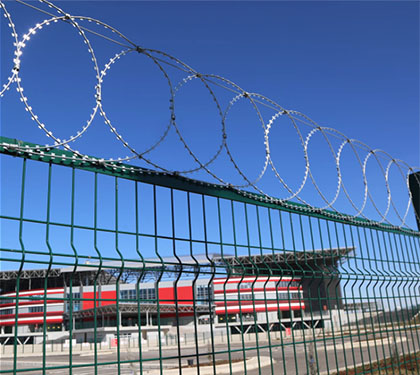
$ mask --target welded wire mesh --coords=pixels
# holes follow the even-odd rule
[[[14,141],[2,138],[2,185],[7,197],[2,203],[0,334],[1,374],[50,374],[234,374],[415,374],[419,373],[420,282],[419,235],[416,231],[337,216],[299,204],[272,203],[264,197],[177,176],[116,164],[111,167],[94,161],[71,161],[71,153],[51,149],[40,155],[10,146]]]

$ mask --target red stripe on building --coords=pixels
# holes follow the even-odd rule
[[[214,290],[214,294],[222,294],[226,293],[227,294],[231,293],[246,292],[253,292],[251,291],[258,292],[262,292],[267,291],[265,292],[282,291],[293,291],[302,290],[302,287],[289,287],[291,288],[286,287],[282,287],[274,288],[276,287],[263,288],[259,287],[261,288],[250,288],[232,289],[228,289]]]
[[[159,301],[160,303],[169,304],[175,304],[174,289],[173,287],[168,287],[166,288],[159,288]]]
[[[101,300],[97,301],[97,305],[100,306],[102,306],[116,304],[116,291],[101,291],[100,296]],[[91,301],[92,303],[92,309],[93,307],[93,301]],[[92,294],[92,299],[93,297],[93,292]],[[104,299],[106,300],[102,300],[102,298]]]
[[[31,313],[24,313],[18,314],[18,320],[19,318],[32,317],[38,317],[38,316],[42,317],[44,316],[44,312],[33,312]],[[62,315],[64,312],[65,311],[47,311],[46,314],[46,316]],[[15,318],[15,314],[6,314],[8,315],[4,315],[0,316],[0,321],[3,320]]]
[[[226,303],[223,301],[216,301],[215,304],[217,307],[222,306],[235,306],[242,305],[240,306],[247,305],[254,305],[252,304],[258,305],[277,304],[275,303],[282,304],[289,304],[289,300],[279,300],[279,301],[272,299],[274,300],[270,300],[266,299],[268,300],[260,300],[253,302],[255,301],[249,300],[230,300],[226,301]],[[294,299],[295,300],[290,300],[290,304],[297,304],[302,303],[298,300]]]
[[[94,308],[94,293],[92,292],[84,292],[82,295],[82,309],[90,309]],[[98,301],[99,296],[97,291],[96,293],[96,297]],[[78,303],[81,301],[73,300],[73,303]],[[98,307],[98,303],[97,301],[97,305]]]
[[[226,279],[227,278],[221,279],[214,279],[213,283],[216,284],[226,284],[224,283],[231,284],[237,283],[256,282],[265,282],[286,281],[284,282],[296,281],[298,282],[302,280],[299,278],[292,278],[270,277],[258,277],[258,278],[250,276],[246,276],[244,277],[233,277]]]
[[[44,322],[43,318],[42,317],[38,319],[37,319],[21,321],[18,320],[18,325],[22,325],[39,324]],[[47,318],[46,323],[61,323],[63,322],[63,318]],[[15,320],[8,322],[0,322],[0,326],[10,326],[15,324]]]
[[[42,299],[38,299],[40,300],[24,301],[19,301],[19,307],[22,306],[33,305],[37,304],[40,305],[44,303],[44,300]],[[47,300],[46,304],[57,303],[63,303],[63,300]],[[10,303],[0,306],[3,307],[16,307],[16,303]]]
[[[192,286],[188,285],[189,286],[179,286],[177,289],[177,294],[178,302],[180,302],[187,305],[192,305],[193,303],[193,290]]]
[[[96,292],[96,306],[116,305],[116,290],[112,290],[110,291],[106,291]],[[94,299],[95,297],[94,292],[84,292],[82,295],[81,301],[78,299],[73,299],[73,303],[82,303],[82,309],[90,309],[94,308]]]
[[[19,291],[19,296],[24,296],[37,295],[44,295],[44,289],[38,289],[34,290],[27,290]],[[47,289],[47,294],[57,294],[64,293],[64,288],[51,288]],[[14,291],[13,293],[9,293],[3,294],[0,295],[0,298],[5,297],[16,297],[16,293]]]

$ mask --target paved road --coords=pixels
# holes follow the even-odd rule
[[[229,356],[227,343],[219,344],[215,347],[215,362],[232,360],[234,373],[251,375],[310,374],[310,344],[295,344],[291,342],[283,343],[279,340],[273,340],[271,352],[266,341],[259,341],[260,350],[255,350],[255,342],[246,342],[245,358],[250,360],[246,369],[243,364],[244,352],[242,343],[238,342],[232,343]],[[337,368],[352,367],[355,363],[359,364],[390,356],[397,349],[397,353],[401,354],[420,350],[419,340],[420,330],[412,334],[397,336],[397,343],[393,340],[378,337],[374,340],[364,341],[359,342],[346,338],[317,342],[313,354],[314,359],[313,366],[319,369],[314,373],[334,373]],[[72,374],[77,375],[95,375],[94,366],[86,366],[95,362],[92,352],[74,354],[72,361],[74,366]],[[97,375],[114,375],[119,373],[116,364],[108,364],[117,361],[117,354],[115,350],[102,352],[98,357]],[[129,375],[138,374],[140,369],[137,349],[122,349],[120,353],[121,362],[137,360],[133,363],[122,363],[119,374]],[[191,359],[197,364],[197,356],[201,364],[213,359],[206,354],[212,348],[204,344],[199,346],[198,357],[195,347],[181,347],[181,366],[187,365],[187,360]],[[150,349],[143,353],[142,369],[144,374],[151,375],[160,375],[159,351]],[[69,355],[55,355],[47,355],[47,367],[64,366],[64,368],[47,370],[44,374],[53,375],[69,374]],[[162,351],[162,371],[163,375],[171,369],[178,367],[179,349],[164,347]],[[33,368],[42,368],[42,356],[24,356],[20,355],[18,362],[18,369]],[[261,368],[257,365],[259,356],[272,358],[273,362]],[[13,363],[11,358],[2,358],[1,367],[2,371],[12,368]],[[181,374],[189,375],[198,374],[197,369],[190,368],[187,370],[183,368]],[[26,375],[43,374],[41,370],[25,371],[19,373]],[[217,371],[217,375],[222,375],[223,372]]]

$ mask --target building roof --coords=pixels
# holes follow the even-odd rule
[[[310,263],[314,264],[322,262],[329,266],[335,264],[348,255],[356,248],[352,247],[347,248],[340,248],[320,250],[294,251],[288,250],[256,255],[224,255],[212,253],[210,254],[199,254],[192,256],[188,256],[153,258],[148,258],[143,261],[125,261],[123,264],[120,260],[110,261],[106,261],[102,263],[102,271],[117,270],[123,266],[125,270],[136,270],[140,271],[145,268],[148,271],[156,270],[161,271],[164,265],[164,271],[176,272],[181,265],[184,267],[205,267],[213,264],[219,267],[244,267],[263,267],[269,265],[273,265],[274,269],[282,265],[307,264]],[[73,273],[75,267],[66,267],[64,268],[53,268],[49,271],[46,269],[22,270],[20,274],[20,279],[49,278],[59,277],[63,274]],[[98,271],[99,262],[89,261],[76,267],[76,273],[83,272],[96,274]],[[19,274],[18,270],[0,271],[0,280],[13,280],[17,278]]]
[[[257,265],[275,263],[279,264],[301,262],[312,262],[320,260],[334,261],[335,262],[346,256],[356,248],[354,247],[349,247],[347,248],[340,248],[320,250],[296,251],[285,251],[254,255],[231,255],[214,257],[213,260],[217,262],[226,263],[233,265]]]
[[[292,274],[313,275],[317,273],[333,272],[337,273],[338,261],[344,262],[346,257],[356,248],[352,247],[340,248],[320,250],[296,251],[280,251],[256,255],[221,256],[213,258],[215,262],[228,268],[231,274],[264,274],[285,275]]]
[[[19,275],[21,279],[43,278],[47,277],[56,277],[61,275],[62,271],[60,268],[52,268],[49,272],[45,269],[23,270],[20,273],[18,270],[2,271],[0,273],[0,280],[16,280]]]

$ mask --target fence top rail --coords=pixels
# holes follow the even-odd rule
[[[70,151],[53,148],[45,148],[45,146],[6,137],[0,135],[0,153],[13,156],[52,164],[59,165],[121,178],[173,189],[210,196],[275,209],[298,214],[302,214],[327,220],[364,227],[368,227],[395,233],[402,233],[420,237],[420,232],[415,230],[353,216],[335,211],[318,208],[300,203],[288,201],[260,194],[234,188],[228,185],[222,185],[184,177],[176,173],[160,172],[116,161],[111,163],[99,158],[78,154]]]

